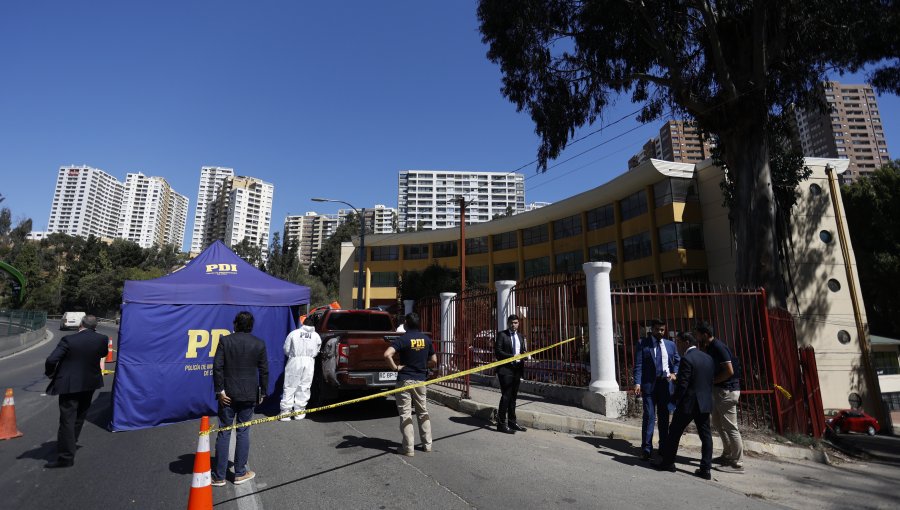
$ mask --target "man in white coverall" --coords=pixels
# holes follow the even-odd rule
[[[284,414],[305,409],[310,397],[310,390],[313,379],[314,369],[314,359],[318,354],[321,347],[321,339],[313,326],[302,326],[287,335],[284,345],[284,352],[288,359],[285,368],[283,395],[280,405],[281,413]],[[305,418],[305,413],[293,417],[297,420]],[[291,418],[285,417],[279,421],[287,421]]]

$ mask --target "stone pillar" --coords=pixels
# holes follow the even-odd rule
[[[404,315],[408,314],[413,312],[413,309],[415,301],[416,300],[406,299],[404,300],[403,301],[404,311]]]
[[[452,314],[450,307],[451,299],[456,296],[456,293],[448,292],[440,293],[441,305],[441,348],[447,358],[441,364],[442,367],[446,367],[448,363],[455,363],[454,355],[455,333],[455,323],[456,319],[455,314]]]
[[[582,265],[586,275],[587,299],[589,327],[588,332],[590,343],[591,382],[583,401],[584,407],[609,417],[620,417],[625,413],[627,404],[626,392],[620,391],[615,372],[615,351],[610,280],[611,262],[589,262]]]
[[[511,315],[515,314],[516,306],[515,308],[514,296],[510,290],[515,286],[517,282],[513,280],[501,280],[495,282],[495,286],[497,294],[497,331],[501,331],[507,329],[507,318]]]

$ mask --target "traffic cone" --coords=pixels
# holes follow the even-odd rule
[[[105,359],[106,364],[107,363],[112,363],[114,362],[113,355],[114,350],[113,347],[113,343],[111,339],[112,338],[108,338],[108,353]]]
[[[188,503],[188,510],[212,510],[213,504],[211,477],[211,467],[209,433],[209,419],[206,415],[201,418],[201,424],[200,428],[201,434],[198,441],[197,453],[195,454],[192,483]]]
[[[0,412],[0,440],[5,440],[20,437],[23,435],[17,428],[16,421],[15,408],[12,388],[7,388]]]

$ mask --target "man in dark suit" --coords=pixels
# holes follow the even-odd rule
[[[651,324],[651,334],[641,340],[636,350],[633,374],[635,383],[634,390],[636,394],[641,396],[643,405],[641,458],[648,461],[651,457],[654,421],[657,422],[659,434],[659,446],[661,451],[668,434],[670,412],[669,407],[673,390],[672,383],[678,370],[680,359],[674,342],[665,338],[666,328],[665,322],[659,319],[654,319]]]
[[[76,450],[76,444],[81,432],[95,390],[103,387],[103,380],[99,361],[108,354],[108,337],[96,333],[97,319],[94,315],[85,315],[82,319],[78,332],[63,337],[45,362],[45,374],[52,379],[46,391],[51,395],[59,395],[59,407],[60,413],[57,446],[57,459],[46,464],[45,468],[57,468],[73,466]]]
[[[501,365],[496,369],[501,391],[501,396],[497,413],[497,431],[511,434],[516,431],[525,432],[526,428],[519,425],[516,419],[516,400],[519,387],[524,368],[524,360],[518,360]],[[527,351],[525,338],[518,332],[519,320],[518,316],[512,315],[507,318],[508,329],[498,332],[495,341],[495,356],[498,361],[515,356]]]
[[[235,423],[245,423],[252,419],[255,406],[262,401],[267,392],[268,382],[268,367],[266,347],[262,340],[251,334],[255,318],[250,312],[242,311],[237,314],[234,320],[234,333],[221,338],[216,350],[213,366],[214,387],[218,401],[218,418],[220,427],[229,426]],[[249,436],[249,426],[237,428],[234,464],[234,484],[242,484],[254,478],[256,473],[247,469],[250,445]],[[215,446],[216,460],[211,473],[213,486],[224,486],[227,471],[231,430],[218,432]]]
[[[661,470],[674,471],[674,462],[682,434],[689,423],[693,421],[697,429],[701,442],[701,459],[700,468],[695,471],[696,475],[707,480],[711,479],[712,450],[713,446],[710,425],[710,414],[713,408],[712,388],[715,371],[715,363],[713,358],[698,348],[698,340],[689,333],[678,336],[679,349],[685,349],[676,378],[675,403],[676,408],[662,454],[662,460],[656,467]]]

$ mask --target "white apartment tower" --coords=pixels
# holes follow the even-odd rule
[[[143,248],[147,248],[157,245],[177,245],[180,249],[184,242],[189,200],[185,196],[175,192],[163,177],[148,177],[141,173],[127,173],[124,188],[124,199],[119,219],[119,224],[117,237],[135,242]]]
[[[490,221],[494,216],[520,213],[525,210],[524,177],[521,173],[439,171],[430,170],[409,170],[399,172],[398,201],[398,228],[402,231],[419,229],[432,230],[460,226],[460,208],[456,198],[463,197],[467,203],[466,214],[466,224]]]
[[[116,178],[101,170],[84,165],[80,166],[71,165],[60,167],[52,203],[47,232],[51,233],[58,232],[81,237],[92,235],[105,238],[117,238],[121,208],[123,202],[124,186]]]
[[[389,234],[395,232],[395,228],[397,216],[397,209],[387,207],[381,204],[377,204],[372,208],[366,208],[364,213],[365,217],[366,232],[377,234]],[[347,216],[351,214],[357,214],[353,209],[340,209],[338,212],[339,224],[343,224],[346,220]]]
[[[246,237],[252,245],[259,246],[265,259],[268,251],[274,186],[257,178],[242,176],[233,176],[225,178],[214,200],[208,204],[205,212],[206,222],[201,250],[218,238],[231,247],[241,243]]]
[[[872,86],[864,84],[844,84],[833,81],[823,83],[817,93],[828,104],[829,112],[795,110],[795,119],[803,155],[808,156],[845,159],[849,160],[849,167],[845,174],[841,176],[843,182],[851,182],[861,176],[866,176],[890,161],[881,115]]]
[[[205,238],[205,233],[207,229],[209,205],[215,200],[226,179],[234,176],[234,169],[215,166],[203,166],[201,170],[200,180],[197,197],[190,252],[194,254],[200,253],[204,247],[209,244]]]
[[[296,241],[298,248],[298,257],[300,262],[307,270],[318,254],[324,242],[332,235],[339,225],[339,219],[337,215],[327,215],[314,212],[308,212],[303,215],[289,215],[285,218],[283,243],[287,246]]]

